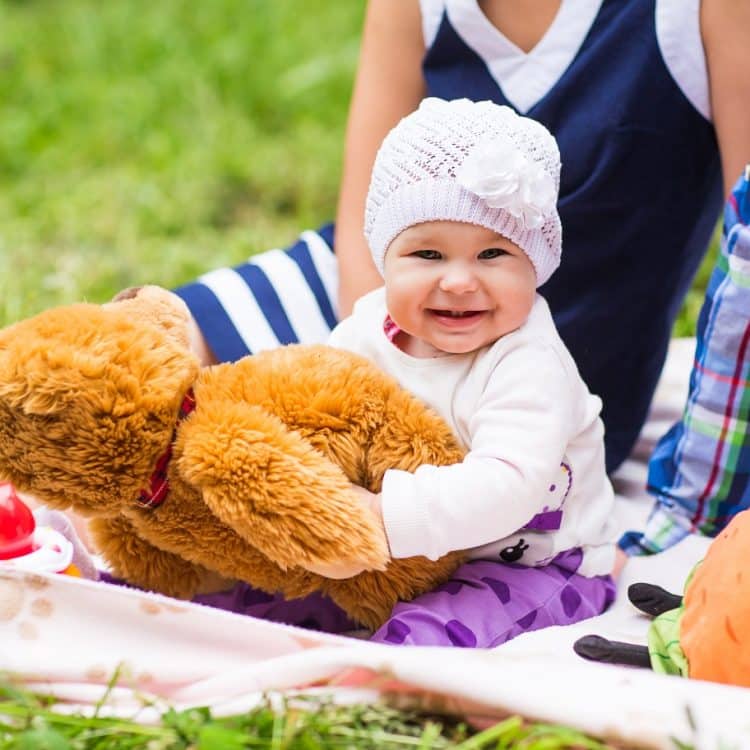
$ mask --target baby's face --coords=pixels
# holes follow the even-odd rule
[[[530,259],[515,243],[487,228],[455,221],[432,221],[408,227],[394,239],[386,252],[384,274],[387,307],[390,315],[403,333],[399,343],[412,356],[425,357],[471,352],[493,342],[522,325],[530,313],[536,295],[536,274]]]

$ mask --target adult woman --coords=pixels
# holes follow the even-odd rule
[[[558,139],[563,162],[560,204],[565,250],[560,271],[540,290],[549,302],[561,334],[590,389],[602,397],[607,435],[607,465],[611,471],[627,456],[642,425],[664,358],[674,316],[703,254],[728,186],[750,156],[750,80],[735,73],[748,67],[750,53],[744,39],[750,24],[750,4],[727,0],[487,0],[371,0],[365,24],[361,57],[350,113],[335,242],[339,278],[338,315],[347,315],[356,297],[382,283],[369,258],[362,234],[364,195],[374,155],[385,133],[427,94],[448,98],[492,99],[544,123]],[[284,277],[265,273],[273,263],[262,256],[232,272],[210,275],[180,290],[197,320],[196,342],[206,361],[235,357],[254,349],[246,332],[268,328],[260,346],[317,337],[308,325],[300,334],[306,303],[325,324],[316,326],[321,339],[334,318],[334,264],[320,252],[318,240],[308,236],[307,249],[298,247],[289,256],[313,294],[306,297]]]

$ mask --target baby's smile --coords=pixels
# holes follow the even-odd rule
[[[469,310],[441,309],[427,308],[426,312],[441,326],[453,328],[461,328],[471,326],[484,316],[486,312],[485,310]]]
[[[463,318],[479,315],[484,311],[478,310],[453,310],[433,309],[429,309],[429,312],[435,315],[456,318]]]

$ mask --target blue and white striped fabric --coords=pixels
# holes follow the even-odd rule
[[[643,533],[629,532],[621,539],[620,546],[631,555],[663,551],[693,532],[713,536],[720,532],[736,513],[750,506],[750,307],[750,165],[728,199],[725,210],[721,252],[711,277],[698,322],[697,344],[688,397],[682,420],[674,425],[656,446],[649,465],[648,489],[656,501]]]
[[[274,249],[254,256],[247,262],[233,268],[221,268],[202,275],[196,281],[174,290],[188,305],[217,361],[234,361],[243,356],[291,343],[324,343],[337,322],[336,304],[338,281],[338,267],[333,251],[333,225],[329,224],[317,231],[305,231],[294,245],[285,250]]]

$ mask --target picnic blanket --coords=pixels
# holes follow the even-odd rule
[[[575,625],[530,632],[491,651],[389,646],[272,623],[150,593],[67,576],[0,569],[0,668],[27,685],[58,697],[60,710],[91,710],[111,688],[98,712],[155,722],[164,708],[210,705],[217,716],[248,709],[270,694],[325,693],[340,701],[372,701],[380,698],[394,703],[460,713],[486,723],[516,712],[530,719],[565,723],[595,735],[647,747],[673,747],[672,737],[698,748],[750,747],[750,690],[658,675],[647,671],[589,663],[574,655],[572,641],[587,633],[644,644],[649,620],[634,611],[625,598],[628,583],[648,580],[679,592],[689,569],[705,552],[709,539],[690,537],[663,554],[629,560],[622,574],[617,601],[604,615]],[[654,442],[679,415],[684,403],[694,344],[691,340],[674,341],[649,421],[633,456],[616,474],[617,518],[621,530],[641,528],[652,504],[644,490],[647,459]]]

